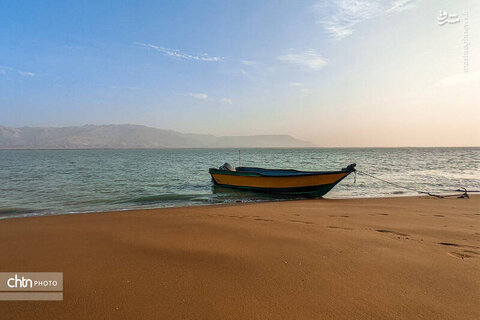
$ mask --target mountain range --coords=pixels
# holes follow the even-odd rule
[[[0,149],[94,149],[109,148],[118,149],[141,148],[233,148],[258,147],[314,147],[312,143],[294,138],[288,135],[265,135],[243,136],[219,136],[200,134],[193,134],[155,128],[139,125],[123,124],[125,125],[90,125],[66,127],[10,127],[0,126]]]

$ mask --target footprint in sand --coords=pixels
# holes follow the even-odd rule
[[[296,223],[309,224],[313,224],[313,222],[308,221],[292,220],[288,220],[291,222]]]
[[[480,249],[480,247],[476,246],[468,245],[462,245],[454,243],[446,242],[442,242],[438,243],[438,244],[446,246],[460,247],[464,248],[479,249]]]
[[[334,217],[343,218],[347,218],[350,216],[346,215],[329,215],[329,217]]]
[[[354,230],[351,228],[344,227],[334,226],[327,226],[327,228],[335,229],[350,230]]]
[[[463,259],[468,258],[472,258],[472,256],[468,254],[459,252],[450,252],[449,254],[457,258]]]
[[[453,243],[443,242],[438,243],[441,245],[448,246],[460,247],[460,245]]]
[[[393,234],[399,236],[409,236],[408,234],[397,232],[389,230],[382,229],[378,229],[375,231],[382,233],[388,233]]]
[[[260,221],[264,221],[268,222],[269,221],[274,221],[270,219],[256,218],[253,220]]]
[[[386,216],[390,215],[385,213],[382,213],[378,214],[368,214],[371,216]]]
[[[464,253],[467,253],[475,255],[480,255],[480,253],[472,250],[463,250]]]
[[[436,214],[432,216],[439,217],[446,217],[443,215]]]
[[[466,258],[472,258],[476,256],[480,255],[480,253],[472,250],[464,250],[461,252],[450,252],[449,254],[457,258],[465,259]]]

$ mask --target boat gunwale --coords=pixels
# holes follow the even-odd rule
[[[286,178],[306,176],[325,175],[347,173],[354,172],[349,170],[329,171],[302,171],[291,169],[267,169],[251,167],[246,168],[259,169],[269,171],[277,171],[284,172],[286,171],[295,172],[295,174],[289,175],[272,175],[264,173],[252,171],[232,171],[222,170],[214,168],[210,168],[209,171],[210,174],[222,174],[226,175],[247,176],[252,176],[275,177]]]

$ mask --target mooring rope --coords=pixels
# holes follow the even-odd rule
[[[408,187],[389,181],[379,178],[373,175],[357,169],[356,172],[368,176],[372,178],[383,182],[394,186],[398,188],[400,188],[419,193],[420,194],[425,194],[429,196],[440,198],[454,197],[465,198],[469,198],[468,192],[469,193],[475,193],[480,192],[480,191],[474,190],[467,190],[466,188],[456,189],[455,192],[461,192],[461,194],[442,195],[433,193],[426,191],[417,190],[412,188]],[[356,182],[356,178],[355,176],[355,180]]]

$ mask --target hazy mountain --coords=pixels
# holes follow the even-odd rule
[[[17,128],[0,126],[0,148],[4,149],[17,148],[53,148],[58,149],[95,148],[174,148],[197,147],[210,147],[214,148],[229,147],[309,147],[314,145],[305,141],[299,140],[287,135],[228,136],[219,137],[211,135],[189,134],[137,125],[86,125],[78,127],[25,127]]]

